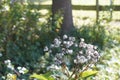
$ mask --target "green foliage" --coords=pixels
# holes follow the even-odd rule
[[[38,18],[38,13],[34,13],[30,12],[32,10],[25,8],[28,6],[24,5],[18,4],[17,3],[12,6],[10,6],[10,10],[5,12],[0,13],[3,14],[0,16],[2,16],[1,20],[1,24],[0,24],[2,29],[3,29],[1,33],[5,36],[2,36],[1,38],[2,42],[1,43],[3,50],[4,53],[8,55],[4,55],[8,58],[12,58],[11,59],[15,60],[17,65],[24,64],[26,64],[23,62],[29,62],[29,60],[30,59],[31,60],[35,61],[35,58],[37,58],[39,54],[35,54],[41,52],[36,48],[41,45],[40,44],[39,42],[33,42],[37,40],[35,36],[39,35],[37,34],[38,30],[36,29],[38,29],[36,25],[37,25],[36,20],[38,19],[37,16]],[[29,58],[28,60],[28,57],[27,57],[29,54]],[[21,19],[24,18],[25,18],[25,20]],[[23,59],[27,58],[26,59],[26,60]],[[33,22],[34,21],[36,22]],[[29,24],[30,23],[32,24]],[[29,46],[31,47],[28,47]],[[27,50],[24,50],[25,49]]]
[[[110,27],[109,30],[110,39],[107,43],[106,48],[105,46],[104,52],[103,50],[101,55],[102,55],[100,62],[97,66],[99,70],[99,71],[96,77],[97,80],[104,80],[102,79],[111,80],[109,79],[114,80],[119,80],[119,78],[120,72],[119,74],[120,68],[119,70],[120,64],[119,66],[120,58],[120,53],[119,55],[120,49],[120,45],[119,38],[120,38],[119,34],[119,30],[120,28],[118,27]]]
[[[51,72],[46,72],[48,73],[38,75],[38,74],[34,73],[30,76],[30,80],[32,78],[40,80],[53,80],[55,79],[51,77]]]
[[[93,65],[99,60],[100,56],[99,52],[96,50],[98,50],[97,47],[91,44],[89,44],[85,43],[84,39],[83,38],[77,39],[73,36],[67,36],[66,34],[62,36],[61,35],[61,39],[60,36],[56,37],[50,45],[50,47],[46,46],[45,46],[44,50],[46,54],[50,54],[47,56],[51,56],[48,58],[50,58],[52,62],[51,61],[50,66],[47,67],[48,72],[49,71],[53,71],[54,73],[52,75],[55,79],[64,80],[79,79],[79,77],[81,78],[85,78],[89,76],[91,76],[97,73],[97,71],[85,71],[88,70],[90,66],[91,68],[91,65]]]
[[[61,80],[65,79],[66,80],[68,79],[66,75],[67,74],[62,73],[63,67],[59,70],[51,72],[46,72],[47,69],[51,63],[53,63],[51,59],[52,58],[48,52],[45,53],[43,50],[45,45],[50,46],[50,44],[56,36],[60,35],[59,33],[60,31],[62,20],[61,14],[56,14],[55,19],[52,24],[52,20],[50,16],[50,14],[42,16],[42,15],[39,10],[33,8],[31,4],[29,3],[27,4],[15,2],[16,3],[12,4],[9,1],[11,0],[3,0],[5,1],[1,1],[0,6],[0,79],[2,80],[6,80],[7,78],[7,74],[11,73],[12,77],[20,79],[24,78],[24,79],[28,80],[28,79],[30,75],[30,79],[35,78],[39,80],[54,80],[53,78],[55,76],[60,76],[61,78],[60,77]],[[92,80],[90,78],[97,74],[96,80],[100,80],[107,79],[118,80],[120,75],[119,70],[120,65],[119,64],[120,60],[118,59],[120,58],[119,54],[120,50],[119,45],[120,41],[119,32],[120,29],[116,29],[114,32],[114,29],[110,29],[110,31],[106,30],[106,22],[104,23],[105,20],[109,21],[109,16],[106,16],[106,14],[103,14],[99,24],[89,25],[84,25],[79,29],[68,34],[74,36],[78,39],[82,38],[81,37],[85,39],[87,43],[98,45],[101,49],[105,49],[104,52],[103,56],[101,59],[100,65],[97,65],[99,72],[95,71],[83,71],[81,75],[82,79]],[[24,74],[25,75],[20,74],[20,77],[17,73],[18,70],[16,68],[19,66],[23,66],[27,68],[28,69],[28,73]],[[4,62],[4,61],[8,59],[10,59],[13,67],[14,66],[16,70],[16,71],[8,69]],[[43,18],[44,16],[45,21],[39,19]],[[67,58],[70,58],[69,55]],[[68,72],[71,74],[71,71]],[[67,63],[67,59],[65,60]],[[70,64],[69,67],[71,66]],[[111,75],[110,77],[108,76]]]
[[[10,59],[15,67],[20,66],[24,66],[29,68],[30,70],[30,72],[36,71],[37,72],[43,71],[44,70],[40,69],[42,65],[38,63],[40,63],[41,56],[45,55],[44,54],[43,51],[43,47],[44,45],[48,45],[54,37],[55,35],[56,37],[56,32],[54,32],[51,30],[51,26],[50,26],[46,23],[51,23],[47,21],[47,20],[49,16],[45,16],[46,21],[42,22],[39,20],[42,16],[40,12],[36,9],[33,9],[31,5],[29,3],[28,5],[17,2],[13,3],[15,4],[10,4],[9,0],[5,0],[7,1],[2,1],[1,5],[0,6],[0,53],[1,51],[3,55],[4,56],[0,58],[1,62],[0,63],[1,64],[4,65],[4,60],[9,59]],[[5,70],[6,72],[5,66],[1,66],[0,64],[0,71],[1,72],[4,74]],[[38,64],[39,65],[34,65],[34,64]]]
[[[87,77],[92,76],[98,73],[98,71],[88,70],[86,71],[84,71],[81,75],[82,78],[86,78]]]
[[[74,31],[71,33],[69,34],[74,35],[79,38],[81,37],[85,39],[87,43],[89,43],[99,46],[102,50],[103,48],[107,43],[109,36],[108,34],[107,36],[106,29],[105,25],[97,24],[93,24],[95,25],[90,26],[92,25],[84,25],[78,29]]]
[[[48,14],[44,15],[44,19],[43,21],[43,16],[39,10],[33,8],[33,6],[29,3],[23,3],[15,2],[11,4],[10,1],[11,0],[3,0],[5,1],[0,1],[2,2],[0,6],[0,54],[2,54],[2,57],[0,57],[0,77],[7,75],[9,73],[15,73],[14,71],[7,69],[6,64],[5,66],[4,61],[8,59],[11,60],[12,64],[13,66],[14,64],[15,69],[19,66],[23,66],[29,69],[29,73],[19,76],[19,78],[23,78],[28,79],[27,76],[34,72],[38,73],[42,73],[46,71],[46,67],[49,63],[48,58],[47,60],[45,56],[44,58],[45,53],[43,52],[43,48],[45,45],[49,45],[53,38],[59,34],[59,30],[56,30],[60,28],[59,22],[60,24],[61,22],[61,17],[57,22],[57,18],[59,18],[59,16],[56,17],[56,24],[52,27],[50,14]]]

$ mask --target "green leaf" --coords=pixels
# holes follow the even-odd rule
[[[53,76],[52,78],[51,76],[52,72],[48,72],[43,75],[49,80],[54,80]]]
[[[42,75],[41,74],[39,75],[35,73],[31,75],[30,78],[33,78],[41,80],[49,80],[47,79]]]
[[[45,73],[47,74],[37,74],[35,73],[30,76],[30,78],[34,78],[40,80],[54,80],[53,76],[52,78],[51,75],[53,73],[49,72]]]
[[[94,75],[98,73],[98,71],[92,70],[86,70],[88,71],[84,71],[81,75],[82,78],[84,78]]]

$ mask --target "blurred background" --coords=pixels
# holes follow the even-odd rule
[[[4,63],[4,61],[8,59],[11,60],[14,67],[23,66],[28,67],[26,68],[30,71],[26,74],[19,77],[21,77],[26,79],[27,80],[29,76],[33,73],[44,73],[49,64],[49,59],[45,57],[45,54],[43,50],[45,45],[49,45],[56,36],[60,35],[59,30],[61,27],[62,17],[58,14],[56,17],[55,25],[52,25],[52,16],[51,18],[52,10],[51,12],[52,6],[52,0],[0,0],[0,74],[1,80],[6,80],[6,75],[9,73],[15,73],[12,71],[7,69]],[[71,0],[72,2],[72,12],[73,22],[76,29],[76,30],[69,34],[70,35],[77,37],[75,38],[80,38],[80,37],[84,38],[87,43],[90,43],[96,45],[99,49],[101,53],[101,57],[99,61],[96,65],[95,70],[98,70],[98,73],[94,76],[89,77],[87,80],[119,80],[120,78],[120,25],[120,0]]]

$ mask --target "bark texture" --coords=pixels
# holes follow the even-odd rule
[[[71,0],[51,0],[53,1],[52,5],[52,9],[53,17],[60,9],[63,15],[63,21],[61,25],[62,29],[62,33],[66,33],[70,32],[73,28],[73,24],[72,11],[72,7]]]

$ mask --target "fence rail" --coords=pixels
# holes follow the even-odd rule
[[[72,9],[75,10],[96,10],[96,7],[98,6],[91,5],[87,6],[89,5],[72,5]],[[101,6],[100,4],[99,9],[99,11],[106,10],[110,9],[111,8],[115,11],[120,11],[120,6],[118,5],[114,5],[113,7],[107,6]],[[51,9],[51,5],[31,5],[31,8],[42,9]]]
[[[116,5],[112,6],[114,5],[109,6],[109,5],[102,6],[97,3],[99,2],[96,2],[96,5],[72,5],[72,9],[75,10],[95,10],[96,12],[96,22],[98,22],[99,18],[99,11],[110,11],[110,21],[112,18],[112,12],[115,11],[120,11],[120,5]],[[50,5],[31,5],[31,8],[34,8],[39,10],[40,9],[51,9],[52,6]]]

